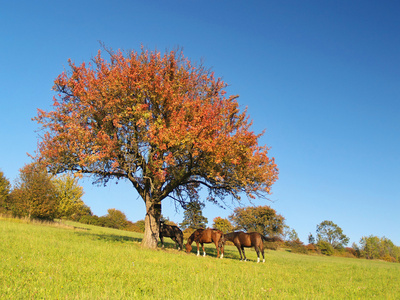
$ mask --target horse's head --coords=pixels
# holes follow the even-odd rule
[[[191,252],[192,248],[192,247],[188,242],[185,247],[186,247],[186,252],[189,253]]]

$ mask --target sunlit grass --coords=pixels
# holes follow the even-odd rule
[[[400,264],[346,258],[300,255],[282,251],[266,251],[266,263],[256,263],[256,253],[247,249],[248,262],[239,262],[237,248],[227,245],[224,259],[217,259],[214,245],[207,246],[207,257],[197,257],[194,253],[188,254],[173,249],[174,243],[167,239],[166,250],[145,250],[140,247],[141,234],[68,222],[65,227],[21,222],[0,218],[0,299],[131,299],[135,297],[157,299],[220,299],[285,298],[308,299],[363,299],[375,297],[382,299],[399,299]]]

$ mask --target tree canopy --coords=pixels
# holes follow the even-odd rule
[[[225,234],[234,230],[234,228],[230,221],[228,219],[219,217],[217,217],[213,219],[213,223],[212,228],[214,228],[220,230]]]
[[[337,225],[331,221],[326,220],[317,225],[317,242],[324,241],[328,243],[334,247],[334,248],[338,248],[343,247],[348,244],[349,240],[349,238],[344,234],[342,229]]]
[[[78,216],[74,219],[79,219],[79,216],[87,214],[87,207],[81,199],[84,193],[82,188],[78,183],[78,179],[69,174],[63,174],[63,175],[52,179],[55,188],[57,204],[57,217],[60,218],[64,217],[70,219],[75,215]]]
[[[43,166],[37,162],[33,162],[24,166],[24,167],[20,169],[20,174],[15,186],[11,194],[10,207],[14,216],[33,218],[31,219],[53,220],[57,214],[57,205],[55,188],[52,182],[51,177]]]
[[[38,148],[38,157],[55,173],[70,171],[94,176],[94,182],[105,183],[111,179],[126,179],[132,184],[146,204],[146,228],[143,246],[156,248],[162,199],[170,197],[184,206],[192,200],[197,199],[199,188],[207,190],[207,200],[217,203],[229,195],[240,201],[240,195],[245,194],[250,197],[265,197],[278,176],[278,170],[273,158],[268,157],[268,148],[257,144],[262,134],[255,134],[250,128],[252,124],[246,111],[240,112],[236,96],[226,96],[226,84],[203,66],[194,65],[179,51],[171,51],[164,54],[142,48],[140,52],[132,51],[127,52],[105,49],[105,58],[101,50],[88,64],[84,62],[79,65],[69,60],[70,70],[59,74],[53,88],[56,93],[51,111],[38,110],[37,120],[44,130]]]
[[[195,229],[202,228],[206,228],[206,224],[208,223],[208,219],[202,215],[202,209],[204,208],[204,204],[200,202],[196,201],[192,201],[187,205],[184,213],[184,217],[182,223],[180,223],[180,227],[184,228],[182,229],[191,228]]]
[[[248,232],[255,231],[260,233],[264,235],[269,235],[282,234],[284,227],[284,217],[278,214],[277,214],[275,210],[268,206],[260,206],[254,207],[251,206],[247,207],[241,207],[235,208],[234,213],[228,217],[236,227],[238,230],[243,229]]]
[[[8,210],[8,200],[11,189],[11,185],[8,179],[5,177],[3,172],[1,170],[0,173],[0,212],[7,212]]]

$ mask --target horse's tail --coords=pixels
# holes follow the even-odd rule
[[[264,235],[260,234],[263,240],[263,241],[270,242],[282,242],[282,239],[281,238],[277,236],[269,237],[265,237]]]

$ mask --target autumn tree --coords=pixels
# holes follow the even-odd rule
[[[228,217],[236,227],[236,228],[240,230],[244,230],[249,232],[254,231],[258,232],[264,235],[273,235],[282,234],[285,226],[284,221],[284,217],[278,214],[277,214],[275,210],[268,206],[258,206],[256,207],[251,206],[247,207],[241,207],[235,208],[234,213]]]
[[[349,243],[349,238],[344,234],[342,229],[336,224],[331,221],[326,220],[324,221],[317,225],[317,242],[318,244],[321,240],[322,241],[329,243],[333,248],[342,248]]]
[[[64,174],[61,176],[53,179],[53,183],[55,188],[57,204],[57,217],[59,218],[64,217],[70,219],[75,215],[81,216],[86,214],[86,207],[84,203],[81,198],[84,194],[83,189],[78,183],[78,179],[69,174]],[[79,217],[74,218],[79,220]]]
[[[0,173],[0,213],[3,212],[8,212],[9,208],[8,207],[8,200],[11,189],[11,186],[9,180],[5,177],[3,172],[1,170]]]
[[[213,223],[212,228],[214,228],[220,230],[224,233],[232,232],[234,229],[233,225],[231,223],[228,219],[219,217],[217,217],[213,219]]]
[[[362,255],[369,259],[381,259],[392,262],[400,262],[400,247],[396,246],[391,240],[385,237],[380,238],[376,236],[371,235],[369,236],[363,236],[360,241],[361,246],[359,250],[360,250]]]
[[[37,162],[33,162],[24,166],[20,171],[20,174],[15,186],[11,194],[10,206],[14,215],[21,217],[27,217],[33,219],[52,220],[56,217],[57,203],[55,193],[55,188],[51,179],[51,175],[47,173],[47,169]]]
[[[269,194],[271,186],[277,178],[278,171],[273,158],[268,157],[268,147],[257,145],[261,134],[255,134],[250,128],[252,124],[246,111],[240,111],[236,96],[227,96],[225,89],[227,85],[204,67],[193,64],[179,51],[172,51],[162,54],[157,51],[114,51],[106,48],[94,57],[91,63],[76,64],[69,60],[70,69],[57,76],[53,88],[56,93],[51,111],[38,110],[38,115],[35,119],[41,124],[43,131],[38,149],[38,156],[53,173],[72,172],[92,175],[94,182],[106,184],[111,179],[125,179],[131,183],[146,204],[145,233],[142,246],[154,249],[157,245],[162,200],[169,197],[183,206],[196,198],[200,189],[208,195],[207,200],[219,204],[227,195],[240,202],[240,195],[244,194],[250,197],[265,197]]]
[[[193,201],[186,205],[186,208],[184,212],[184,217],[182,223],[180,223],[180,227],[184,229],[189,228],[197,229],[200,228],[206,228],[206,224],[208,223],[208,219],[207,218],[203,216],[202,211],[205,205],[202,203],[198,201]]]

